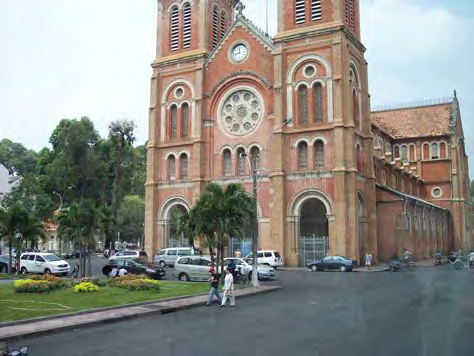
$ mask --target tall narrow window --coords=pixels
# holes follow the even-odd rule
[[[323,103],[322,90],[322,86],[320,83],[316,83],[313,88],[314,96],[314,119],[316,123],[320,123],[323,122]]]
[[[179,49],[179,11],[177,6],[174,6],[171,10],[170,32],[170,49],[171,51],[175,51]]]
[[[299,170],[303,170],[307,168],[308,166],[308,146],[306,142],[300,142],[298,146],[298,168]]]
[[[432,143],[431,146],[431,159],[433,160],[435,159],[439,159],[439,147],[438,143]]]
[[[175,139],[177,136],[177,106],[175,105],[173,105],[170,110],[170,137],[171,139]]]
[[[168,168],[169,180],[175,180],[176,176],[176,160],[174,156],[172,154],[168,159]]]
[[[226,13],[223,11],[221,14],[220,35],[221,40],[224,36],[226,32]]]
[[[301,24],[305,23],[306,17],[306,0],[296,0],[295,3],[295,23],[297,24]]]
[[[298,107],[299,105],[300,118],[299,123],[303,125],[307,124],[308,123],[307,102],[307,87],[304,85],[300,85],[298,89]]]
[[[441,159],[446,159],[447,157],[447,146],[445,142],[441,142],[439,146],[440,156]]]
[[[403,163],[407,163],[409,161],[408,152],[408,147],[406,145],[402,145],[401,148],[401,159]]]
[[[430,155],[429,150],[430,152],[430,147],[428,143],[424,143],[422,147],[423,147],[423,160],[428,160],[430,159]]]
[[[180,158],[180,163],[181,179],[187,179],[188,177],[188,157],[186,154],[182,154]]]
[[[182,39],[183,43],[183,48],[189,48],[191,45],[191,31],[192,27],[191,18],[191,7],[190,3],[186,3],[183,7],[183,35]]]
[[[313,21],[317,21],[322,19],[322,15],[321,0],[312,0],[311,3],[311,20]]]
[[[219,9],[217,5],[214,5],[213,9],[212,36],[212,41],[213,47],[214,49],[217,45],[219,41],[219,13],[220,13]]]
[[[363,169],[362,154],[361,147],[358,143],[357,145],[356,148],[356,153],[357,169],[361,174]]]
[[[416,146],[414,144],[410,144],[409,147],[409,159],[410,161],[414,161],[418,160],[416,158]]]
[[[231,151],[227,149],[223,152],[223,170],[224,176],[230,176],[231,174]]]
[[[245,174],[246,168],[245,170],[246,164],[246,159],[245,152],[243,148],[239,148],[237,151],[237,174],[240,176]]]
[[[319,168],[324,166],[324,142],[320,141],[322,140],[318,140],[315,142],[314,149],[314,166],[315,168]]]
[[[353,103],[353,111],[354,123],[356,127],[356,129],[359,129],[360,124],[359,123],[359,107],[358,96],[355,89],[353,91],[353,99],[352,97]]]
[[[344,10],[346,24],[350,29],[354,31],[355,27],[355,7],[354,0],[345,0],[345,12]]]
[[[252,171],[257,170],[258,170],[259,166],[260,156],[260,151],[257,147],[253,147],[251,150],[251,163]]]
[[[189,125],[189,105],[186,103],[185,102],[182,106],[181,111],[181,136],[182,138],[186,138],[188,137]]]

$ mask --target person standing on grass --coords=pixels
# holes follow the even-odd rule
[[[228,268],[226,271],[226,276],[224,282],[223,294],[224,294],[221,305],[221,307],[225,307],[226,302],[229,297],[231,305],[231,307],[235,306],[234,285],[233,280],[233,276],[230,270]]]
[[[218,290],[219,285],[219,281],[221,277],[220,273],[215,273],[215,272],[214,268],[211,268],[209,272],[211,273],[211,277],[209,280],[211,287],[206,305],[207,306],[213,305],[212,304],[215,295],[217,298],[219,303],[222,303],[222,298]]]
[[[365,264],[367,269],[370,269],[372,262],[372,254],[369,252],[367,252],[365,256]]]

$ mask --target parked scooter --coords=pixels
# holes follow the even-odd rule
[[[4,343],[0,343],[0,356],[27,356],[28,354],[28,347],[23,347],[17,350],[15,350],[9,349],[8,344]]]
[[[442,257],[441,253],[436,253],[435,256],[435,265],[441,265],[442,263]]]

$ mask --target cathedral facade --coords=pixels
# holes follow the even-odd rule
[[[252,190],[252,172],[257,174],[259,249],[279,250],[288,266],[303,265],[307,260],[328,255],[341,255],[360,260],[368,250],[379,260],[388,260],[406,247],[420,259],[432,256],[435,251],[447,252],[455,248],[470,248],[472,237],[470,218],[468,165],[457,97],[410,107],[394,107],[371,112],[365,49],[360,38],[359,0],[278,0],[278,33],[272,38],[246,18],[243,4],[235,0],[158,0],[157,53],[152,68],[146,191],[145,246],[150,256],[162,248],[187,243],[173,232],[173,216],[190,209],[209,181],[225,184],[237,182]]]

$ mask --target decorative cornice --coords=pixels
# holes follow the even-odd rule
[[[172,62],[180,61],[184,59],[189,60],[193,59],[197,57],[204,56],[207,54],[206,50],[201,48],[202,49],[197,49],[192,51],[188,51],[168,56],[158,58],[153,61],[151,65],[154,68],[159,67],[159,66],[164,64],[168,64]]]
[[[268,79],[261,75],[253,71],[241,70],[234,72],[227,75],[221,78],[212,88],[208,93],[204,94],[204,98],[208,98],[212,97],[217,89],[225,82],[235,77],[242,76],[248,76],[253,77],[259,80],[264,83],[267,88],[271,89],[273,85]]]

